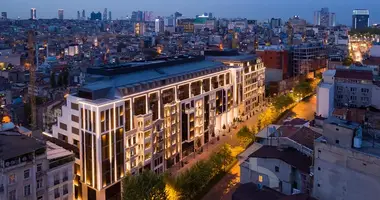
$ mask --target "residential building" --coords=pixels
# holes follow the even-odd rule
[[[266,82],[276,81],[275,82],[285,79],[289,78],[291,73],[289,73],[290,68],[289,67],[289,52],[284,46],[278,45],[274,45],[270,46],[261,46],[256,50],[256,54],[261,57],[263,61],[266,68]]]
[[[73,181],[74,155],[70,152],[56,145],[49,142],[45,143],[34,138],[21,134],[13,124],[11,129],[4,130],[4,127],[9,125],[2,124],[0,135],[0,145],[0,199],[14,200],[18,199],[22,200],[33,199],[50,199],[73,200]]]
[[[369,27],[369,10],[365,9],[355,9],[354,11],[353,9],[352,22],[352,28],[355,29],[364,29]]]
[[[281,18],[271,18],[270,23],[270,27],[272,28],[276,28],[281,27],[282,22],[281,24]]]
[[[231,126],[234,118],[251,113],[264,103],[264,77],[265,69],[261,59],[251,55],[240,55],[236,52],[222,52],[218,56],[216,52],[207,52],[214,55],[205,60],[204,57],[184,57],[170,58],[169,61],[137,62],[123,64],[117,67],[92,67],[87,70],[88,76],[94,75],[104,79],[79,88],[78,93],[69,95],[66,100],[66,105],[62,107],[62,114],[53,130],[52,136],[77,147],[79,158],[75,161],[79,169],[76,174],[80,184],[75,185],[76,197],[84,199],[108,199],[113,197],[119,198],[121,189],[120,180],[127,173],[135,174],[146,170],[150,170],[161,173],[225,131],[224,127]]]
[[[240,181],[242,184],[252,182],[255,184],[259,184],[276,190],[287,195],[298,193],[304,193],[308,194],[312,187],[310,177],[310,167],[312,164],[312,158],[303,154],[295,149],[290,147],[272,146],[265,145],[250,155],[249,158],[240,165],[241,177]]]
[[[322,75],[323,79],[322,82],[318,85],[317,90],[317,102],[316,115],[326,118],[330,116],[331,116],[332,113],[334,109],[335,89],[335,84],[334,79],[336,70],[326,70]]]
[[[379,189],[380,187],[380,166],[376,163],[380,163],[380,156],[378,136],[375,135],[373,131],[368,131],[368,125],[363,127],[357,123],[344,120],[333,117],[330,117],[323,122],[323,136],[315,140],[314,147],[315,156],[314,157],[314,173],[313,196],[320,200],[334,200],[343,199],[347,200],[362,199],[374,200],[379,198],[380,193]]]
[[[48,166],[46,151],[46,146],[42,143],[32,138],[23,135],[13,130],[0,131],[0,164],[1,171],[0,172],[0,199],[16,200],[17,199],[37,199],[46,198],[47,192],[43,186],[37,187],[37,180],[40,180],[46,184],[47,178],[46,173]]]
[[[378,77],[379,66],[362,66],[358,67],[354,66],[349,67],[341,66],[337,66],[335,70],[327,70],[323,75],[323,80],[317,88],[317,93],[318,97],[317,102],[317,115],[325,118],[331,115],[334,108],[340,108],[344,107],[349,108],[365,108],[371,106],[379,110],[380,106],[380,85],[378,81]]]
[[[158,33],[163,33],[164,31],[164,20],[162,18],[159,18],[155,19],[155,32]]]
[[[74,162],[75,158],[73,153],[51,142],[46,143],[47,150],[47,154],[48,164],[49,168],[46,174],[47,178],[46,184],[47,198],[45,199],[50,199],[73,200],[74,198],[74,193],[73,189],[74,189],[73,185],[75,180],[73,178],[75,173],[74,168]],[[36,179],[37,188],[45,184],[40,180]]]

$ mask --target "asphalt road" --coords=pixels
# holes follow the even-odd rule
[[[293,118],[300,118],[308,120],[313,120],[314,118],[314,114],[316,111],[316,105],[317,99],[316,95],[314,95],[300,102],[284,115],[284,117],[276,124],[282,124],[283,120],[284,120],[290,117]]]

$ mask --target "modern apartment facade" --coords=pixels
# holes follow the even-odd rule
[[[75,199],[120,199],[121,178],[127,174],[136,174],[145,169],[161,173],[221,134],[230,126],[235,118],[249,115],[264,102],[264,77],[265,69],[261,59],[251,55],[240,55],[236,54],[228,56],[214,56],[206,58],[202,57],[183,57],[147,62],[136,62],[114,67],[93,67],[88,70],[88,74],[102,77],[101,81],[86,85],[79,89],[79,93],[67,96],[66,105],[62,107],[62,116],[58,118],[58,123],[53,128],[53,137],[63,140],[78,147],[79,157],[76,161],[76,180],[80,180],[75,186]]]

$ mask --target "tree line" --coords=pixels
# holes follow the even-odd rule
[[[149,170],[144,171],[140,174],[136,175],[126,175],[122,182],[123,191],[122,196],[123,200],[186,200],[199,199],[199,197],[211,181],[218,176],[224,173],[228,170],[228,166],[233,162],[234,158],[232,155],[231,145],[225,144],[217,151],[212,153],[209,159],[199,161],[188,169],[176,175],[172,175],[167,173],[161,174],[157,174]]]

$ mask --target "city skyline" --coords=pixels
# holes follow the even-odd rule
[[[169,0],[164,0],[159,2],[148,0],[142,3],[124,2],[117,0],[105,3],[101,2],[92,2],[87,4],[82,1],[67,0],[61,3],[56,2],[52,3],[45,0],[36,0],[32,2],[24,0],[16,0],[3,5],[1,12],[7,12],[9,18],[14,19],[18,17],[25,19],[29,18],[30,14],[30,8],[37,8],[37,18],[57,18],[57,9],[65,9],[65,19],[76,19],[78,10],[84,9],[87,13],[96,12],[103,12],[104,8],[112,11],[113,19],[121,19],[127,16],[130,16],[132,11],[137,10],[146,10],[153,11],[155,15],[166,16],[178,11],[184,14],[184,16],[191,17],[204,12],[212,12],[217,17],[223,17],[230,18],[239,17],[251,19],[256,19],[260,21],[269,19],[273,17],[280,18],[285,20],[295,15],[305,19],[310,23],[313,23],[314,11],[327,6],[330,10],[336,13],[336,20],[337,24],[351,25],[352,15],[353,9],[370,9],[370,24],[380,23],[380,13],[372,12],[380,8],[380,5],[376,4],[374,0],[368,1],[364,5],[360,2],[355,2],[352,0],[345,1],[339,0],[332,2],[326,0],[322,0],[317,2],[294,0],[289,0],[285,2],[277,0],[268,0],[264,2],[249,2],[245,0],[238,0],[233,2],[222,0],[217,2],[213,0],[206,2],[202,2],[199,0],[188,2]],[[232,5],[240,8],[238,9],[230,9]]]

